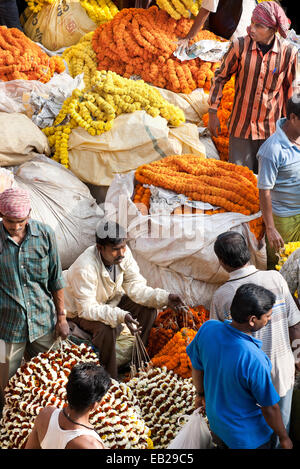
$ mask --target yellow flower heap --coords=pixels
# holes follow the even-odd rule
[[[157,0],[156,4],[160,7],[159,8],[167,12],[170,16],[176,20],[178,20],[182,17],[186,18],[190,18],[190,15],[197,16],[198,13],[201,6],[202,0]]]
[[[132,80],[124,78],[111,71],[97,71],[91,79],[91,85],[83,90],[75,89],[70,97],[66,99],[52,127],[48,127],[43,130],[49,141],[49,145],[55,148],[53,159],[68,167],[68,140],[72,129],[79,126],[83,128],[91,135],[99,135],[111,129],[114,119],[122,113],[130,113],[140,110],[144,110],[153,117],[162,116],[173,126],[179,126],[185,119],[183,111],[177,107],[169,103],[160,95],[159,91],[147,84],[142,80]]]

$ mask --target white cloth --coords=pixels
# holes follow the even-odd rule
[[[77,430],[63,430],[59,425],[58,419],[61,409],[55,409],[51,415],[48,426],[47,431],[41,443],[41,449],[65,449],[68,443],[75,438],[84,435],[92,436],[101,442],[101,438],[95,431],[82,428]]]
[[[236,291],[241,284],[252,283],[265,287],[276,295],[276,301],[273,307],[271,319],[266,326],[252,334],[254,337],[262,341],[262,349],[270,359],[272,364],[271,374],[273,383],[276,390],[281,397],[286,395],[287,391],[293,387],[295,370],[295,363],[289,339],[289,328],[297,324],[300,320],[300,313],[291,295],[286,282],[280,273],[276,271],[267,271],[257,270],[252,264],[230,273],[229,281],[216,290],[213,296],[210,311],[210,319],[215,319],[223,321],[226,319],[231,319],[230,310],[231,304]]]
[[[202,0],[201,7],[211,12],[216,12],[217,8],[218,8],[219,0]]]
[[[92,321],[100,321],[114,328],[118,325],[124,322],[125,315],[129,313],[117,307],[123,294],[125,294],[134,302],[148,307],[157,308],[157,309],[167,305],[169,293],[164,290],[158,288],[154,289],[147,286],[146,281],[139,271],[139,267],[133,257],[129,247],[126,248],[124,260],[120,263],[115,282],[111,278],[103,263],[96,245],[86,249],[72,265],[68,270],[63,272],[66,283],[65,291],[65,308],[67,312],[67,316],[71,318],[77,316]]]

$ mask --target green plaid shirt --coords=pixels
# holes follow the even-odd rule
[[[53,329],[56,323],[55,305],[54,305],[51,292],[59,290],[65,286],[62,274],[62,270],[54,231],[49,226],[31,219],[27,226],[27,233],[20,246],[10,237],[1,220],[0,225],[0,339],[10,343],[15,343],[29,341],[31,342],[48,333]]]

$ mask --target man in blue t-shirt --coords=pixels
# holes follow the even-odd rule
[[[270,448],[271,435],[275,432],[279,437],[281,448],[286,449],[291,449],[293,445],[285,429],[278,404],[280,398],[272,383],[271,374],[271,363],[268,357],[261,349],[261,341],[255,338],[250,334],[265,326],[271,320],[272,308],[276,299],[273,293],[261,286],[249,283],[238,287],[231,306],[231,313],[232,321],[223,322],[210,320],[203,324],[192,342],[186,349],[192,364],[192,374],[197,396],[196,401],[196,407],[204,406],[211,430],[217,441],[221,441],[223,447],[234,449],[247,449]]]
[[[287,107],[287,118],[279,119],[276,126],[276,131],[260,148],[257,155],[259,165],[257,186],[259,190],[260,203],[262,214],[266,228],[268,261],[268,268],[273,269],[277,260],[275,253],[288,242],[300,240],[300,117],[300,94],[298,93],[288,100]]]

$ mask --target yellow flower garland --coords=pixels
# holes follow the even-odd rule
[[[84,73],[84,82],[86,87],[89,87],[91,82],[92,77],[97,70],[97,61],[96,54],[92,47],[92,42],[93,30],[82,37],[78,43],[68,48],[64,51],[62,55],[63,59],[67,62],[70,75],[74,78],[79,74]]]
[[[163,99],[158,90],[147,84],[142,80],[132,80],[124,78],[111,71],[98,71],[92,76],[90,86],[81,91],[77,89],[73,91],[72,96],[66,99],[53,125],[42,130],[48,138],[50,147],[55,147],[53,159],[68,167],[68,140],[72,129],[79,126],[83,128],[91,135],[99,135],[111,129],[115,117],[123,113],[129,113],[139,110],[144,110],[153,117],[160,115],[166,119],[170,125],[177,126],[184,122],[185,118],[182,110]]]
[[[183,17],[186,18],[190,18],[191,14],[196,17],[198,13],[201,6],[202,0],[157,0],[156,3],[160,9],[166,11],[170,16],[176,20],[178,20]]]

